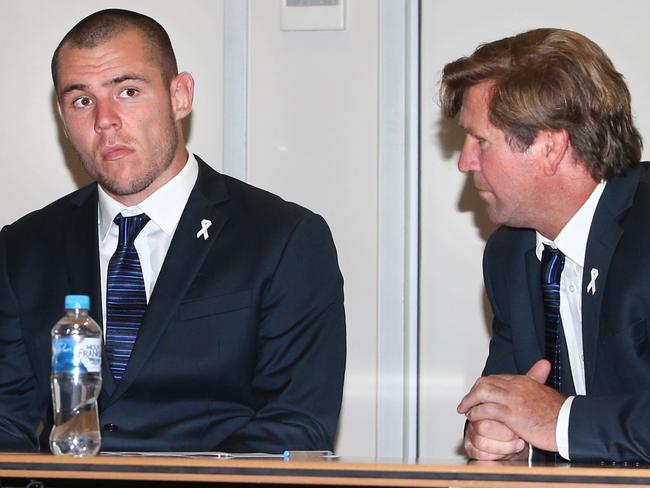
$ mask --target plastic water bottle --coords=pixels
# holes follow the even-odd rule
[[[54,455],[82,456],[97,455],[101,444],[97,401],[101,388],[101,358],[102,336],[100,327],[88,314],[90,303],[89,297],[84,295],[67,295],[65,299],[65,314],[52,328],[52,360],[51,383],[54,419],[54,423],[50,436],[50,449]]]

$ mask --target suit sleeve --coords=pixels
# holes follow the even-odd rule
[[[346,350],[343,281],[338,265],[335,247],[327,225],[320,216],[309,214],[296,227],[288,240],[274,274],[264,293],[258,339],[258,351],[253,388],[262,404],[254,416],[241,428],[228,437],[218,448],[232,452],[281,452],[285,450],[320,450],[333,448],[342,395]]]
[[[37,428],[40,419],[35,411],[36,399],[36,390],[35,379],[23,339],[18,305],[8,277],[6,234],[5,229],[0,234],[0,451],[29,451],[38,449]]]
[[[650,392],[644,392],[606,396],[576,396],[572,404],[569,425],[569,454],[572,461],[641,461],[646,463],[650,461],[650,423],[647,416],[650,411]]]

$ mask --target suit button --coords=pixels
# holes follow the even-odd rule
[[[112,423],[108,423],[104,425],[104,430],[108,432],[118,432],[119,428],[118,425]]]

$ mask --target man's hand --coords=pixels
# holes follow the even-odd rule
[[[525,459],[528,454],[527,443],[519,437],[509,428],[502,423],[491,420],[481,420],[473,422],[469,422],[465,431],[464,444],[465,450],[469,457],[479,460],[489,461],[502,460]]]
[[[555,390],[544,385],[550,371],[550,363],[545,360],[540,360],[532,366],[526,375],[495,375],[479,378],[470,391],[463,399],[456,410],[465,415],[472,425],[480,421],[490,420],[502,423],[518,437],[541,449],[552,451],[558,451],[555,432],[558,414],[565,398]],[[480,450],[481,441],[477,447],[470,436],[470,444]],[[468,436],[466,435],[466,450]]]

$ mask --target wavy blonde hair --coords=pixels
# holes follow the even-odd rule
[[[492,124],[504,131],[511,148],[523,151],[531,145],[540,130],[566,130],[569,135],[572,148],[584,163],[592,177],[597,181],[612,179],[640,161],[643,140],[633,123],[630,94],[622,75],[615,69],[611,61],[599,46],[581,34],[567,30],[542,28],[481,45],[469,56],[460,58],[446,65],[443,70],[439,95],[442,111],[447,117],[456,117],[462,106],[465,92],[469,88],[486,80],[493,84],[491,99],[489,103],[489,118]]]

